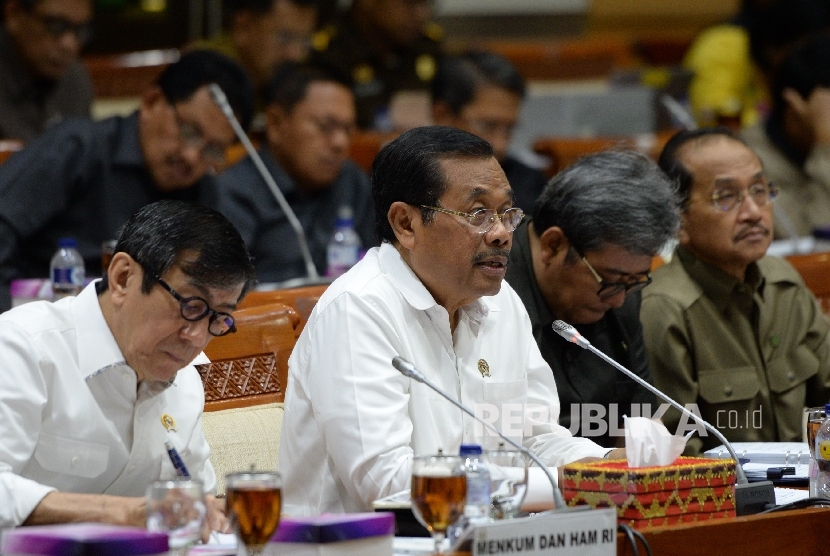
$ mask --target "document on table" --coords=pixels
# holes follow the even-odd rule
[[[750,480],[767,480],[767,469],[774,467],[794,467],[794,473],[782,476],[782,481],[802,481],[808,479],[810,454],[807,444],[802,442],[737,442],[732,444],[735,451],[742,462],[744,471]],[[705,456],[715,458],[730,458],[731,456],[724,446],[705,451]]]

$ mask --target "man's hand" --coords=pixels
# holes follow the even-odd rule
[[[813,144],[830,145],[830,88],[822,87],[816,87],[806,100],[794,89],[788,88],[782,92],[782,96],[790,109],[797,125],[806,132],[810,134]]]
[[[211,531],[216,531],[222,533],[230,533],[230,524],[226,512],[226,500],[223,498],[217,498],[211,495],[205,495],[206,513],[205,527],[203,527],[201,535],[204,543],[208,542]]]

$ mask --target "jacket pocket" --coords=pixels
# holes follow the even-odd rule
[[[528,388],[526,379],[517,381],[501,382],[484,382],[482,386],[483,390],[483,399],[487,402],[518,402],[522,403],[526,401]]]
[[[699,377],[700,397],[709,404],[721,404],[749,400],[753,399],[759,392],[758,376],[755,368],[751,366],[746,366],[710,371],[701,371]]]
[[[107,469],[109,452],[109,445],[102,444],[45,433],[41,433],[39,441],[34,453],[34,458],[42,468],[49,471],[87,478],[94,478],[99,476]]]
[[[767,365],[770,390],[776,394],[781,394],[802,384],[818,372],[820,362],[814,353],[805,346],[800,346],[784,356],[773,359]]]

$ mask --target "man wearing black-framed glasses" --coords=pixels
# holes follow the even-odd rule
[[[0,443],[0,527],[80,521],[104,522],[144,527],[146,523],[144,492],[150,481],[175,479],[178,473],[168,459],[167,442],[177,450],[191,476],[204,484],[210,527],[221,530],[225,521],[222,507],[212,496],[217,481],[201,426],[204,392],[195,364],[208,362],[202,351],[213,337],[234,332],[233,311],[253,283],[254,271],[241,237],[229,221],[212,209],[177,201],[162,201],[143,208],[125,224],[106,277],[87,286],[79,295],[52,303],[44,301],[21,306],[0,316]]]
[[[544,358],[552,368],[562,406],[560,424],[607,447],[621,444],[622,415],[638,414],[632,404],[655,403],[653,396],[594,355],[562,339],[551,328],[551,323],[558,318],[573,325],[598,348],[645,379],[651,381],[645,354],[639,317],[640,291],[652,281],[649,273],[653,254],[675,234],[678,222],[672,188],[655,164],[639,154],[624,152],[606,152],[586,157],[555,177],[543,191],[532,215],[515,232],[506,279],[519,295],[528,311],[536,341]]]
[[[93,93],[89,76],[79,58],[81,48],[89,39],[92,14],[92,0],[2,0],[3,15],[0,33],[0,139],[16,139],[28,142],[53,125],[69,117],[89,116]]]

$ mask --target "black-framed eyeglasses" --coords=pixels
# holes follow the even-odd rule
[[[746,198],[750,197],[757,206],[762,207],[768,203],[774,201],[779,192],[779,188],[775,184],[761,182],[753,185],[746,189],[742,189],[726,187],[716,190],[711,196],[712,204],[718,209],[727,212],[741,205]]]
[[[587,266],[600,285],[600,289],[598,290],[597,294],[600,299],[606,299],[614,296],[622,292],[626,295],[640,291],[652,282],[651,274],[647,274],[644,280],[632,282],[608,282],[603,280],[584,255],[580,258]]]
[[[31,11],[31,15],[40,21],[47,33],[56,39],[61,39],[66,33],[72,33],[80,45],[86,44],[92,37],[92,27],[90,23],[84,23],[78,24],[58,16],[46,15]]]
[[[497,219],[501,221],[503,225],[508,232],[513,232],[520,224],[524,215],[522,209],[518,208],[509,208],[499,215],[494,209],[480,209],[471,213],[460,212],[442,208],[423,205],[419,206],[423,208],[461,217],[465,218],[471,226],[477,233],[482,234],[487,233],[493,226]]]
[[[210,142],[205,138],[202,131],[195,125],[182,119],[176,106],[171,104],[175,116],[179,131],[179,139],[186,148],[198,150],[202,159],[210,164],[217,165],[222,165],[226,162],[225,150],[225,146]]]
[[[173,288],[157,275],[153,274],[153,278],[179,302],[181,316],[186,320],[192,322],[198,321],[209,315],[209,319],[208,332],[214,336],[223,336],[230,333],[236,332],[235,321],[234,317],[230,314],[217,311],[211,308],[206,300],[198,296],[194,296],[185,298],[178,293]]]

